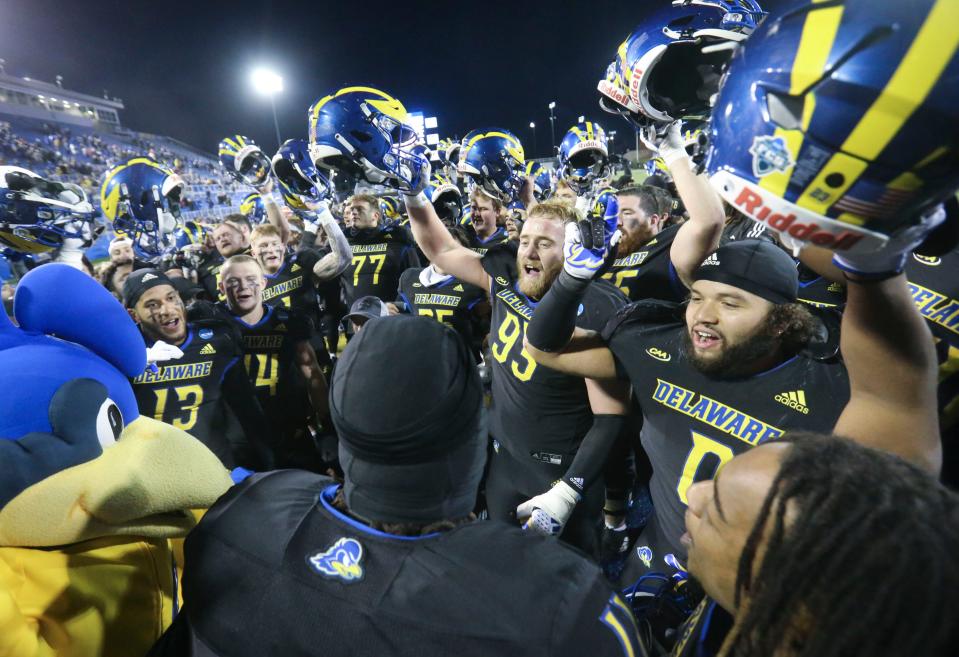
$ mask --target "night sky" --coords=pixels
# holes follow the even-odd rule
[[[80,0],[3,0],[0,4],[0,58],[6,59],[6,72],[52,82],[57,74],[64,75],[64,87],[99,96],[106,90],[126,103],[120,120],[131,128],[172,136],[213,153],[220,138],[233,133],[248,134],[270,151],[276,146],[268,99],[251,92],[248,73],[256,64],[272,67],[284,77],[285,90],[276,100],[282,138],[307,137],[306,109],[315,99],[348,84],[372,85],[394,95],[409,109],[438,116],[440,136],[460,135],[476,127],[496,125],[513,130],[524,143],[528,157],[548,156],[550,140],[548,102],[556,100],[556,139],[560,139],[581,113],[619,132],[620,142],[627,138],[628,124],[598,109],[596,86],[616,48],[642,17],[645,8],[665,0],[562,2],[391,2],[344,0],[333,2],[223,2],[202,0],[164,2]],[[536,152],[529,121],[537,123]]]

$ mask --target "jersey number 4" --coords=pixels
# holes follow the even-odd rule
[[[203,400],[203,389],[199,384],[190,385],[171,388],[162,388],[154,390],[157,400],[154,418],[160,421],[167,422],[175,427],[186,431],[192,428],[197,423],[198,409]],[[176,415],[169,419],[165,418],[169,395],[172,390],[178,403],[175,411],[171,409]]]
[[[352,259],[352,263],[354,268],[353,275],[353,283],[356,287],[359,283],[359,277],[360,273],[368,259],[371,264],[375,266],[373,273],[373,285],[378,284],[379,280],[379,275],[385,262],[386,257],[385,253],[380,255],[355,255]]]
[[[276,395],[279,376],[279,361],[278,354],[248,354],[244,356],[244,365],[247,372],[250,376],[256,388],[264,387],[269,389],[269,394],[271,397]]]
[[[526,322],[521,322],[517,316],[511,313],[507,313],[503,321],[498,328],[496,338],[491,348],[492,355],[499,363],[505,363],[521,335],[525,336],[526,328]],[[536,363],[523,347],[519,354],[519,358],[511,359],[510,370],[515,377],[524,382],[530,380],[536,368]]]
[[[733,450],[727,446],[707,436],[691,430],[692,446],[687,456],[677,488],[677,492],[682,503],[688,505],[687,493],[691,485],[696,482],[713,478],[721,467],[735,456]],[[708,471],[702,471],[705,460],[711,454],[713,458],[709,460],[714,463]]]

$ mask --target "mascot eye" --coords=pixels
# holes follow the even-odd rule
[[[122,415],[118,407],[111,399],[107,398],[101,405],[97,415],[96,426],[98,440],[103,448],[111,446],[119,439],[124,427]]]

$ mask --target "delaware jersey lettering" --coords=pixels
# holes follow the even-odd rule
[[[401,275],[399,287],[399,297],[407,306],[411,314],[430,317],[450,326],[459,333],[467,345],[471,345],[474,337],[472,312],[476,305],[487,297],[483,289],[450,276],[429,287],[423,281],[422,268],[410,268]]]

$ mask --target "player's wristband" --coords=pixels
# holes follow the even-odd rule
[[[432,206],[424,192],[420,192],[415,195],[404,195],[405,204],[407,208],[424,208]]]
[[[537,307],[529,324],[526,335],[531,345],[542,351],[551,352],[561,349],[569,342],[575,328],[575,323],[581,301],[590,282],[573,276],[563,270]]]

